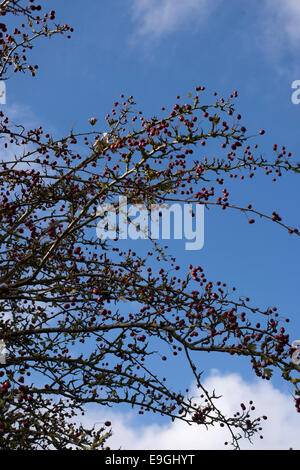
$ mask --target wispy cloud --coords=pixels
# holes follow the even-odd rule
[[[142,39],[146,42],[155,43],[173,33],[179,37],[184,34],[187,29],[191,30],[199,28],[205,22],[215,20],[212,14],[215,10],[228,8],[227,2],[220,0],[129,0],[131,7],[131,16],[134,26],[132,38],[134,42]],[[255,5],[250,6],[256,10],[256,19],[249,26],[250,42],[263,51],[271,61],[279,67],[279,73],[291,73],[291,70],[298,66],[298,44],[300,37],[300,0],[265,0]],[[290,64],[282,66],[282,61],[286,54],[295,55],[294,59],[290,57]],[[241,7],[245,8],[246,0],[241,1]]]
[[[270,383],[257,380],[251,383],[247,383],[237,374],[231,374],[223,375],[215,370],[207,379],[204,384],[206,388],[210,390],[215,389],[217,393],[224,395],[219,401],[222,412],[231,416],[239,407],[240,403],[252,400],[256,407],[256,416],[268,415],[268,420],[263,422],[263,439],[256,437],[253,441],[253,445],[246,439],[241,441],[241,449],[261,449],[300,449],[299,435],[300,431],[299,415],[296,411],[291,395],[283,393],[277,389]],[[143,449],[153,450],[158,449],[196,449],[203,450],[227,448],[223,444],[229,438],[228,433],[224,428],[215,427],[207,430],[202,426],[189,426],[185,423],[177,421],[169,424],[142,426],[142,417],[139,425],[133,413],[121,414],[108,410],[104,411],[95,407],[84,416],[84,424],[89,426],[97,422],[103,422],[107,419],[112,420],[113,436],[107,443],[112,449],[134,450]],[[197,396],[196,388],[193,395]]]
[[[267,57],[277,67],[277,71],[281,75],[289,75],[298,74],[299,68],[299,55],[298,51],[300,35],[300,0],[264,0],[258,16],[256,35],[255,40],[260,49],[264,50]]]
[[[5,105],[1,107],[5,117],[8,117],[10,124],[22,125],[28,129],[38,127],[39,125],[38,121],[34,114],[29,106],[25,105],[20,105],[16,103],[12,103],[14,104]],[[0,150],[0,162],[14,162],[19,159],[22,155],[26,153],[29,149],[28,145],[16,145],[13,143],[9,144],[8,148]],[[21,167],[23,168],[27,165],[24,163],[20,163],[17,168]],[[21,128],[18,129],[21,131]]]
[[[152,39],[158,39],[172,32],[180,32],[179,28],[183,25],[188,23],[189,27],[193,25],[202,23],[217,5],[219,0],[212,1],[210,0],[132,0],[132,16],[133,20],[136,24],[136,35],[141,36],[148,37]]]
[[[276,32],[276,36],[283,36],[285,40],[285,45],[287,41],[294,45],[298,46],[298,41],[300,37],[300,4],[299,0],[266,0],[266,5],[269,12],[269,23],[273,25],[273,32]]]
[[[34,114],[30,106],[26,105],[23,105],[15,103],[8,103],[1,108],[6,116],[12,121],[17,124],[22,124],[28,127],[32,127],[40,125],[37,118]]]

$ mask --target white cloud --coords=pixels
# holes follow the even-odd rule
[[[151,39],[156,39],[174,31],[178,30],[179,27],[188,22],[190,26],[196,22],[196,24],[202,23],[210,12],[217,6],[219,0],[190,0],[132,0],[132,15],[133,19],[137,24],[137,28],[136,33],[140,36],[147,36]]]
[[[294,45],[299,45],[296,44],[300,37],[300,4],[299,0],[266,0],[266,5],[270,15],[269,19],[269,23],[272,27],[273,33],[276,32],[276,36],[280,36],[284,35],[285,40],[286,39]]]
[[[295,411],[294,402],[291,395],[283,393],[274,387],[271,383],[257,380],[252,383],[247,383],[237,374],[222,375],[217,371],[213,371],[204,384],[206,388],[210,390],[215,389],[218,394],[222,393],[223,397],[219,401],[223,413],[232,414],[239,409],[240,403],[252,400],[256,407],[255,416],[268,415],[268,420],[263,422],[263,432],[264,439],[261,440],[258,436],[254,438],[253,445],[246,440],[241,440],[241,449],[261,449],[300,449],[300,415]],[[160,425],[156,424],[146,426],[142,425],[142,417],[139,425],[136,416],[131,412],[124,414],[113,412],[107,409],[103,413],[95,407],[93,411],[89,411],[83,419],[84,425],[91,425],[95,422],[102,423],[107,419],[112,422],[113,435],[107,443],[111,449],[136,450],[143,449],[153,450],[158,449],[177,450],[200,449],[198,450],[225,449],[224,442],[229,439],[228,432],[217,426],[208,430],[197,425],[189,426],[185,423],[177,421],[173,423]]]
[[[197,27],[207,20],[210,14],[219,7],[225,9],[227,5],[223,0],[131,0],[131,16],[136,26],[134,32],[135,38],[142,38],[152,41],[158,40],[167,35],[174,32],[179,35],[184,33],[184,27],[191,29]],[[290,47],[293,51],[298,45],[298,41],[300,37],[300,0],[263,0],[257,10],[257,19],[254,30],[251,31],[251,39],[258,47],[263,48],[270,58],[276,59]],[[240,4],[246,4],[245,0]]]
[[[283,76],[288,74],[292,78],[298,78],[299,64],[298,49],[298,45],[300,37],[300,0],[264,0],[257,17],[256,28],[256,33],[253,39],[258,47],[263,50],[267,57],[276,67],[278,73]]]
[[[4,115],[8,117],[10,121],[14,122],[17,124],[21,124],[28,127],[35,127],[40,125],[30,106],[26,105],[23,105],[15,103],[10,103],[2,107]]]

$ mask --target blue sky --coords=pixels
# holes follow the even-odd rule
[[[146,116],[159,115],[160,106],[169,107],[175,103],[177,94],[184,97],[198,85],[207,86],[206,101],[213,102],[213,90],[226,98],[234,89],[239,91],[237,106],[250,133],[257,134],[260,129],[265,129],[267,134],[256,139],[262,154],[271,157],[273,144],[285,145],[297,162],[300,139],[300,106],[291,103],[292,82],[300,78],[299,48],[300,44],[300,3],[296,0],[183,0],[114,0],[108,1],[49,0],[42,2],[56,11],[56,20],[73,26],[75,31],[71,40],[58,37],[44,41],[33,52],[33,62],[39,63],[39,72],[34,79],[16,74],[7,84],[7,107],[16,118],[26,118],[28,122],[39,122],[57,135],[63,135],[74,125],[76,130],[89,130],[88,118],[96,115],[105,130],[105,116],[121,93],[132,95]],[[248,295],[254,305],[265,307],[276,306],[292,320],[289,330],[292,339],[300,339],[299,298],[299,240],[269,221],[260,221],[250,226],[243,214],[213,209],[205,214],[205,246],[200,252],[184,251],[184,241],[170,242],[170,248],[183,268],[191,263],[203,266],[209,278],[226,282],[236,287],[241,295]],[[299,204],[299,175],[284,175],[276,184],[262,174],[253,180],[228,182],[225,187],[230,191],[232,201],[245,205],[251,202],[254,207],[270,214],[274,209],[291,225],[300,227]],[[201,359],[208,370],[217,369],[225,389],[231,379],[247,391],[250,386],[263,402],[265,392],[256,383],[247,361],[212,356]],[[287,385],[275,376],[269,393],[292,402]],[[274,407],[274,421],[279,428],[291,411],[282,412],[282,422],[278,416],[278,407]],[[288,432],[290,436],[300,430],[299,415]],[[188,386],[192,379],[187,370],[182,370],[181,381]],[[124,416],[118,415],[120,434]],[[155,427],[156,419],[152,417],[147,425]],[[286,440],[278,440],[277,446],[287,446]],[[269,447],[275,437],[270,434]],[[174,370],[174,382],[179,379]],[[238,374],[233,380],[230,373]]]

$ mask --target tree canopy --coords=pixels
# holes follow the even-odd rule
[[[156,116],[147,118],[139,109],[132,96],[120,95],[106,119],[106,129],[99,129],[97,118],[90,118],[88,131],[71,131],[57,140],[41,126],[28,130],[23,123],[15,124],[7,118],[4,105],[0,113],[0,244],[0,338],[6,346],[6,359],[0,365],[0,448],[7,449],[104,449],[109,446],[111,422],[87,430],[78,423],[78,417],[91,402],[103,407],[129,404],[141,414],[154,412],[195,425],[228,427],[229,442],[237,449],[241,438],[261,434],[265,416],[256,416],[254,403],[237,403],[234,416],[225,415],[217,403],[222,390],[210,392],[203,387],[199,355],[211,352],[247,357],[254,374],[269,381],[274,370],[279,370],[283,378],[295,386],[295,409],[300,412],[300,396],[297,378],[300,366],[290,361],[294,349],[286,329],[289,321],[274,308],[261,309],[222,282],[208,279],[202,266],[187,266],[185,275],[178,274],[179,266],[160,241],[152,240],[152,250],[140,254],[133,247],[121,249],[117,239],[102,239],[96,236],[100,205],[110,203],[119,212],[118,197],[126,197],[129,204],[142,204],[147,207],[177,202],[198,204],[218,210],[235,210],[246,214],[250,225],[259,217],[298,238],[299,230],[287,223],[276,211],[265,214],[251,206],[241,207],[230,201],[230,196],[224,185],[224,178],[238,175],[249,185],[254,172],[279,177],[284,173],[300,172],[300,166],[285,148],[275,148],[271,160],[259,155],[236,108],[237,92],[225,99],[216,95],[208,104],[204,86],[198,85],[185,102],[178,96],[172,109],[161,108]],[[70,26],[57,24],[54,10],[46,13],[33,1],[7,0],[0,3],[0,79],[5,81],[17,72],[36,74],[38,67],[27,62],[36,39],[62,34],[70,38],[74,30]],[[173,389],[159,369],[159,360],[168,361],[176,356],[185,359],[199,391],[198,402],[180,387]],[[219,144],[220,156],[210,158],[206,156],[210,142]],[[260,129],[257,138],[265,133]]]

